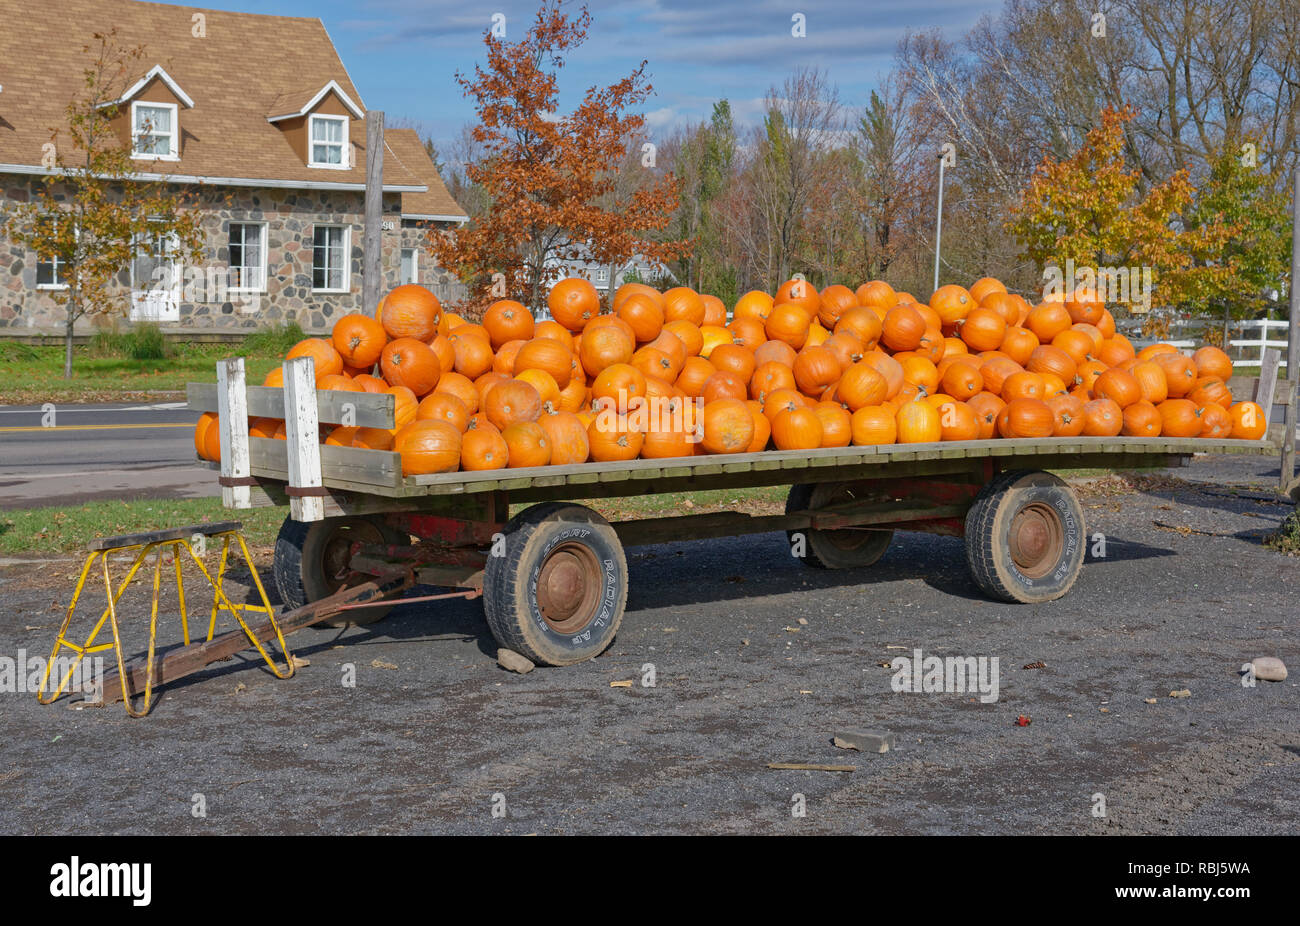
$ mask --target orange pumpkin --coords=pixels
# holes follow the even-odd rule
[[[570,332],[583,331],[589,321],[598,315],[600,310],[600,300],[598,292],[589,281],[579,278],[567,278],[556,283],[549,293],[547,302],[552,318]]]
[[[407,387],[418,397],[423,396],[434,389],[442,373],[437,356],[427,344],[414,338],[402,337],[391,341],[383,348],[380,364],[384,379],[393,385]]]
[[[663,326],[663,331],[667,332],[678,339],[684,347],[685,356],[703,355],[705,346],[704,329],[684,319],[677,319],[666,322]],[[724,327],[714,333],[715,343],[723,343],[731,341],[730,333]]]
[[[658,414],[650,417],[640,452],[642,458],[657,459],[694,456],[698,436],[695,432],[694,404],[683,398],[674,396],[668,398],[658,406]]]
[[[525,371],[535,369],[550,374],[559,389],[563,389],[570,381],[573,369],[573,354],[566,346],[555,340],[544,338],[536,338],[529,341],[519,349],[515,357],[512,374],[516,376]]]
[[[780,286],[774,296],[774,307],[787,303],[793,303],[803,308],[810,318],[816,316],[820,309],[820,296],[818,291],[812,284],[805,280],[796,278],[787,281]]]
[[[941,429],[941,440],[946,441],[969,440],[977,439],[980,434],[980,426],[976,412],[964,402],[950,401],[938,406]]]
[[[476,417],[462,436],[461,451],[461,469],[468,471],[479,471],[501,469],[508,466],[509,448],[501,433],[496,427]]]
[[[589,443],[586,427],[575,413],[546,406],[537,421],[544,433],[550,446],[550,465],[566,465],[586,462],[589,455]]]
[[[201,415],[196,425],[194,435],[194,443],[197,455],[203,459],[216,462],[220,460],[220,444],[218,414],[210,412]]]
[[[1097,377],[1092,390],[1094,396],[1099,399],[1111,399],[1122,409],[1142,400],[1142,390],[1136,378],[1131,374],[1119,369],[1111,368]]]
[[[733,337],[734,342],[752,351],[756,349],[766,341],[765,320],[761,320],[751,317],[736,317],[727,327]]]
[[[833,328],[835,334],[850,334],[858,340],[863,350],[869,350],[875,347],[883,332],[883,318],[868,308],[850,308],[842,313]]]
[[[740,297],[733,309],[733,325],[735,320],[747,319],[756,322],[762,327],[773,306],[773,297],[765,292],[754,290],[747,293]]]
[[[834,353],[823,346],[808,348],[798,354],[792,366],[792,371],[798,389],[808,395],[820,395],[826,387],[834,383],[840,378],[841,372],[839,361]]]
[[[1123,413],[1123,426],[1120,434],[1127,436],[1151,438],[1161,435],[1162,419],[1160,413],[1153,404],[1144,400],[1140,400],[1125,407]]]
[[[665,321],[685,320],[698,327],[704,324],[705,312],[704,302],[696,291],[688,287],[675,287],[663,292],[663,304]]]
[[[1169,437],[1186,438],[1199,436],[1203,429],[1202,409],[1189,399],[1169,399],[1156,406],[1161,419],[1161,434]]]
[[[1117,436],[1123,427],[1123,410],[1116,402],[1108,398],[1100,398],[1084,403],[1084,436]]]
[[[978,439],[985,440],[990,439],[996,436],[999,416],[1007,403],[994,393],[985,391],[978,394],[965,402],[976,413],[977,423],[979,428]]]
[[[1195,351],[1192,358],[1199,378],[1208,377],[1216,377],[1226,383],[1232,376],[1233,364],[1228,355],[1218,347],[1210,346],[1205,346]]]
[[[492,369],[507,376],[513,376],[515,371],[515,362],[518,352],[527,342],[523,340],[511,340],[500,346],[495,352]],[[452,366],[454,368],[454,351],[452,351]]]
[[[1217,404],[1211,404],[1202,408],[1202,431],[1200,437],[1216,439],[1228,438],[1231,434],[1233,422],[1228,412],[1224,407]]]
[[[537,421],[515,421],[500,431],[507,448],[507,467],[512,468],[519,468],[545,466],[552,462],[551,444],[544,430]]]
[[[1055,337],[1070,327],[1072,323],[1069,313],[1061,303],[1042,303],[1031,310],[1025,320],[1025,326],[1037,336],[1042,344],[1050,344]]]
[[[1025,370],[1019,365],[1005,356],[991,356],[981,362],[980,369],[984,384],[984,389],[999,396],[1008,377]]]
[[[706,294],[701,294],[701,299],[705,307],[703,326],[725,326],[727,315],[725,303],[717,296]]]
[[[511,379],[496,385],[487,393],[483,406],[484,412],[490,422],[504,433],[507,427],[516,423],[535,421],[541,412],[541,398],[535,387],[529,383],[516,379]]]
[[[912,401],[904,404],[899,408],[895,416],[897,428],[897,443],[925,443],[941,441],[942,435],[940,412],[930,404],[922,401]]]
[[[1226,409],[1231,406],[1233,399],[1230,391],[1222,380],[1217,377],[1207,376],[1197,380],[1187,398],[1203,408],[1212,404],[1218,405]]]
[[[1033,372],[1024,371],[1015,373],[1007,377],[1000,393],[1001,397],[1009,403],[1018,399],[1044,399],[1047,395],[1045,382],[1042,376]]]
[[[1152,356],[1152,360],[1161,366],[1166,375],[1169,398],[1179,398],[1188,395],[1194,387],[1197,377],[1197,368],[1192,359],[1176,352],[1162,352]]]
[[[803,450],[816,449],[822,445],[822,427],[821,420],[813,409],[801,408],[786,409],[771,418],[772,440],[778,450]]]
[[[851,415],[847,409],[835,402],[823,401],[814,406],[812,410],[817,417],[821,427],[821,447],[841,447],[850,445],[852,437]]]
[[[964,402],[982,391],[984,387],[984,380],[977,363],[973,361],[952,362],[941,376],[940,385],[944,393]]]
[[[1230,437],[1234,439],[1249,440],[1258,440],[1264,437],[1268,429],[1267,415],[1260,405],[1252,401],[1235,403],[1227,410],[1231,423]]]
[[[492,369],[494,358],[490,340],[481,330],[470,326],[462,326],[448,334],[448,339],[453,349],[455,361],[454,370],[471,379],[475,379],[484,373]]]
[[[381,303],[376,316],[391,339],[411,338],[427,343],[440,333],[446,332],[442,308],[436,296],[426,288],[417,284],[404,284],[390,291]]]
[[[654,340],[664,327],[665,317],[664,311],[659,303],[642,294],[632,294],[616,309],[616,314],[631,326],[637,343],[644,343]]]
[[[938,315],[944,328],[952,328],[965,318],[979,304],[966,289],[953,283],[940,287],[931,297],[928,304]]]
[[[607,367],[617,363],[630,363],[635,349],[634,336],[616,327],[603,325],[597,328],[591,327],[584,331],[579,349],[579,359],[586,374],[590,377],[598,376]]]
[[[690,357],[686,362],[673,384],[686,395],[692,397],[698,397],[702,395],[705,385],[713,375],[717,372],[717,368],[707,359],[700,357]]]
[[[332,329],[331,342],[345,364],[358,368],[371,369],[379,360],[382,350],[388,340],[388,336],[381,323],[367,316],[355,312],[341,317]]]
[[[993,350],[999,348],[1005,339],[1007,328],[1006,320],[997,312],[991,309],[978,307],[969,311],[960,322],[957,328],[961,340],[973,351]]]
[[[611,405],[622,414],[635,407],[646,396],[646,378],[640,371],[630,364],[615,364],[606,368],[592,383],[591,390],[593,405],[598,404],[602,406]]]
[[[744,401],[748,396],[748,383],[737,375],[728,371],[716,371],[706,382],[699,397],[707,404],[722,398],[735,398]]]
[[[487,331],[493,348],[499,350],[503,344],[514,340],[528,341],[534,337],[535,321],[531,313],[523,304],[512,300],[501,300],[492,303],[484,312],[481,323]]]
[[[767,362],[759,364],[750,382],[750,397],[762,401],[766,395],[780,389],[796,390],[797,386],[791,368],[778,362]]]
[[[748,384],[757,365],[755,354],[739,344],[728,343],[719,345],[709,353],[708,360],[717,370],[731,372],[738,376]]]
[[[895,443],[897,438],[897,425],[894,413],[891,409],[879,406],[865,406],[854,411],[851,417],[851,426],[852,444],[860,446],[871,446]]]
[[[1044,400],[1033,398],[1019,398],[1009,401],[998,417],[998,431],[1001,436],[1007,438],[1040,438],[1052,436],[1056,422],[1056,416]]]
[[[810,313],[801,303],[785,302],[774,306],[765,323],[765,333],[769,341],[781,341],[796,350],[802,347],[807,339],[812,318]]]
[[[442,421],[426,420],[416,420],[398,430],[393,440],[393,450],[400,454],[403,475],[417,475],[455,471],[459,467],[461,450],[461,433],[452,425]]]
[[[1063,349],[1051,344],[1042,344],[1033,351],[1025,367],[1030,372],[1055,375],[1068,384],[1074,384],[1077,371],[1077,362]]]
[[[914,350],[919,347],[927,329],[924,318],[912,305],[899,305],[889,310],[884,319],[880,340],[885,346],[894,351],[903,351]]]
[[[873,280],[858,287],[855,294],[860,305],[866,307],[878,306],[883,309],[887,310],[900,302],[897,294],[889,283],[879,280]]]
[[[421,400],[417,408],[416,420],[439,420],[451,424],[462,433],[466,430],[471,413],[463,401],[451,393],[434,391]]]
[[[1011,326],[1006,329],[1003,340],[998,350],[1016,363],[1022,366],[1027,363],[1034,350],[1040,346],[1039,338],[1031,331],[1021,326]]]
[[[314,365],[314,375],[317,383],[325,376],[342,373],[343,367],[343,359],[330,340],[322,338],[307,338],[294,345],[286,355],[286,361],[310,356]]]
[[[1153,404],[1158,405],[1168,398],[1168,387],[1166,375],[1163,368],[1158,364],[1151,361],[1143,361],[1134,364],[1130,371],[1138,383],[1140,391],[1140,398]]]
[[[1052,436],[1059,437],[1071,437],[1080,435],[1085,427],[1084,408],[1084,401],[1079,397],[1067,394],[1057,394],[1048,397],[1045,401],[1054,416]]]

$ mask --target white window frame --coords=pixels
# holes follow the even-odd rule
[[[269,231],[267,222],[247,221],[230,221],[227,236],[227,245],[229,250],[232,243],[233,231],[234,226],[256,226],[261,228],[261,258],[260,263],[261,285],[257,287],[243,286],[229,286],[227,291],[241,293],[267,293],[268,263],[268,237]],[[228,259],[228,264],[232,272],[236,266],[232,261]],[[240,270],[249,269],[246,264],[240,264]],[[245,243],[240,247],[246,247]]]
[[[419,284],[420,249],[417,247],[402,247],[399,253],[399,283],[404,284]],[[412,257],[411,266],[412,273],[410,279],[405,279],[404,273],[405,253],[410,252]]]
[[[179,160],[179,104],[147,101],[132,101],[130,114],[132,146],[131,158],[138,160]],[[142,106],[159,109],[168,109],[171,113],[171,130],[166,133],[152,131],[147,134],[151,137],[166,137],[168,141],[168,153],[164,155],[136,151],[139,140],[144,134],[137,131],[137,109]]]
[[[36,287],[38,291],[64,291],[69,289],[70,284],[61,281],[61,269],[65,266],[65,262],[57,255],[53,255],[48,261],[42,260],[38,251],[35,262],[38,281]],[[48,264],[52,266],[53,283],[39,283],[40,269],[41,264]],[[54,216],[56,235],[60,216]],[[79,235],[79,230],[74,225],[74,235]]]
[[[313,226],[312,233],[312,263],[311,267],[312,283],[312,292],[317,293],[334,293],[338,294],[351,292],[350,272],[351,268],[351,226],[327,223],[318,223]],[[342,270],[342,280],[343,284],[341,288],[316,287],[316,261],[315,238],[317,229],[339,229],[343,231],[342,252],[343,265]],[[329,267],[326,263],[325,272],[327,282],[329,275]],[[326,250],[328,256],[328,244]]]
[[[308,157],[308,167],[324,169],[346,170],[350,169],[349,118],[345,116],[326,114],[313,114],[308,116],[307,133]],[[339,123],[342,127],[342,135],[340,142],[316,142],[314,134],[314,125],[318,120],[322,121]],[[315,148],[317,144],[332,146],[338,145],[340,154],[340,162],[336,164],[325,162],[320,162],[315,159]]]

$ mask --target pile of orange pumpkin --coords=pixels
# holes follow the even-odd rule
[[[307,338],[287,355],[313,357],[319,389],[392,394],[396,403],[395,429],[339,427],[321,431],[325,444],[398,451],[406,474],[830,447],[984,439],[1123,435],[1260,439],[1266,430],[1265,412],[1253,402],[1234,403],[1226,384],[1233,364],[1220,349],[1206,345],[1190,356],[1165,343],[1135,351],[1103,304],[1083,289],[1033,305],[992,278],[939,288],[926,304],[882,281],[818,290],[805,280],[789,280],[773,294],[749,291],[728,314],[722,300],[681,286],[663,292],[636,282],[618,287],[611,311],[602,312],[598,293],[588,281],[572,277],[556,283],[547,300],[552,318],[539,322],[519,301],[498,300],[474,323],[444,310],[432,293],[419,285],[402,285],[386,295],[374,317],[350,313],[335,323],[331,338]],[[217,460],[220,446],[212,415],[203,416],[194,435],[199,456]],[[283,420],[251,418],[252,436],[284,438]],[[264,383],[281,386],[279,368]]]

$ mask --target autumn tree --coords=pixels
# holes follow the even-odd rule
[[[1191,242],[1191,266],[1184,272],[1183,299],[1194,307],[1214,310],[1222,314],[1225,336],[1230,319],[1251,316],[1268,307],[1271,291],[1281,288],[1290,271],[1291,227],[1287,197],[1275,191],[1273,179],[1259,167],[1257,155],[1259,142],[1249,138],[1239,144],[1229,143],[1215,160],[1183,217]]]
[[[1081,147],[1070,157],[1060,160],[1048,155],[1033,175],[1006,225],[1023,246],[1024,255],[1042,268],[1052,265],[1063,268],[1068,260],[1092,269],[1133,265],[1151,267],[1155,274],[1179,274],[1190,266],[1190,241],[1175,220],[1191,203],[1193,189],[1184,170],[1139,194],[1139,169],[1129,167],[1123,155],[1124,124],[1135,116],[1131,108],[1103,110],[1099,125],[1089,133]],[[1177,302],[1188,282],[1185,274],[1162,286],[1162,297]]]
[[[82,91],[65,106],[66,126],[51,128],[47,165],[53,175],[34,185],[31,201],[16,206],[4,224],[12,241],[35,251],[40,261],[54,264],[64,286],[49,293],[65,310],[64,378],[72,377],[74,324],[84,317],[123,311],[126,292],[117,279],[145,241],[174,236],[179,244],[179,256],[198,263],[201,252],[200,212],[189,208],[193,199],[161,181],[142,181],[135,172],[131,144],[119,135],[113,123],[123,108],[119,103],[127,86],[143,72],[144,47],[124,47],[115,31],[93,34],[95,44],[82,47],[91,60],[83,72]]]
[[[488,32],[485,36],[487,66],[476,66],[473,77],[457,73],[457,82],[475,102],[479,120],[472,130],[472,141],[482,150],[479,159],[465,165],[466,181],[482,189],[491,206],[467,226],[453,233],[431,233],[430,245],[439,263],[458,272],[470,288],[470,308],[510,293],[534,307],[542,305],[548,282],[563,273],[563,265],[591,260],[609,264],[641,254],[652,260],[670,261],[686,248],[686,242],[653,240],[654,233],[665,228],[676,205],[677,187],[671,174],[614,200],[618,163],[626,156],[626,140],[641,134],[645,117],[630,110],[644,102],[652,92],[644,61],[625,78],[607,87],[589,87],[577,108],[566,116],[558,113],[558,77],[566,55],[584,43],[591,20],[585,7],[571,19],[556,1],[542,6],[525,36],[515,43]]]

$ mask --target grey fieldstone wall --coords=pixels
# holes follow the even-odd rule
[[[308,332],[326,332],[337,318],[351,312],[373,313],[375,306],[361,306],[364,217],[362,192],[234,188],[201,188],[198,194],[206,240],[201,265],[181,268],[184,278],[178,321],[162,321],[163,328],[208,330],[255,329],[295,321]],[[64,309],[49,292],[36,289],[36,255],[0,233],[0,329],[63,331]],[[420,248],[419,281],[446,302],[464,297],[464,289],[451,274],[437,267],[425,241],[430,223],[402,222],[399,194],[385,194],[382,260],[386,290],[399,284],[401,248]],[[265,222],[267,227],[267,278],[265,292],[256,295],[227,293],[225,286],[229,264],[229,229],[232,222]],[[350,226],[350,290],[344,294],[312,291],[313,227],[318,223]],[[125,267],[117,283],[121,296],[119,310],[110,315],[82,319],[77,330],[129,327],[130,275]],[[32,178],[0,175],[0,223],[8,217],[13,203],[28,201]]]

